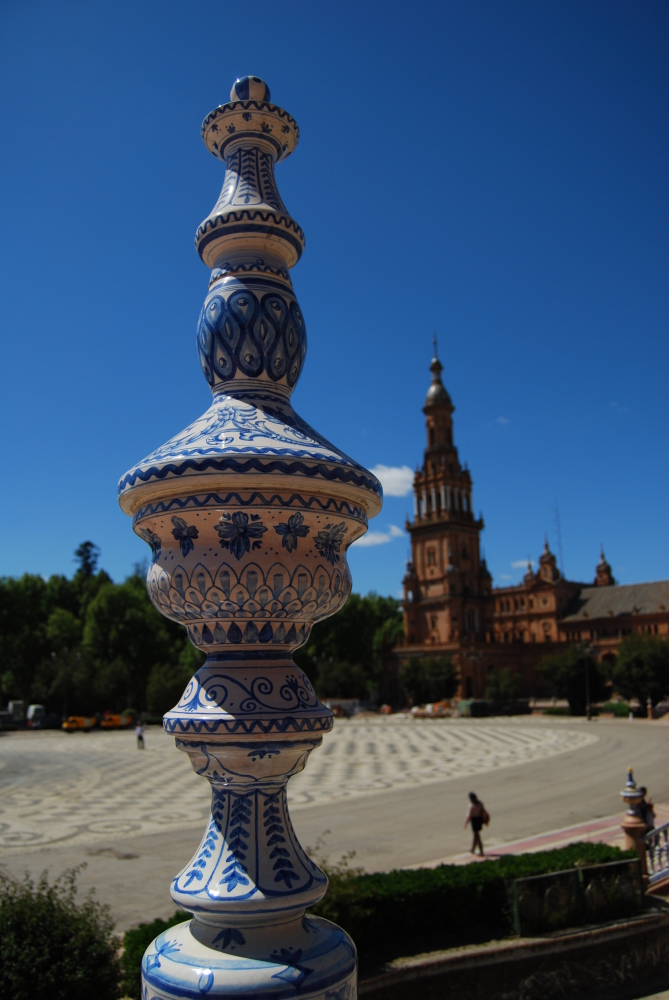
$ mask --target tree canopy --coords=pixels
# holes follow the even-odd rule
[[[295,652],[294,659],[310,679],[320,697],[362,698],[374,697],[379,687],[383,650],[392,648],[403,633],[403,620],[399,603],[395,598],[370,593],[366,596],[352,594],[343,609],[335,615],[316,624],[306,645]]]
[[[649,697],[654,705],[669,693],[669,643],[658,636],[633,633],[623,638],[615,660],[609,669],[609,675],[615,690],[625,698],[637,698],[643,706]]]
[[[520,676],[509,668],[505,667],[500,670],[494,668],[489,671],[485,694],[486,698],[496,702],[500,702],[511,701],[517,698],[520,692],[522,681]]]
[[[104,570],[97,570],[98,548],[86,541],[75,552],[78,567],[72,578],[53,576],[47,580],[32,574],[0,580],[0,688],[6,701],[12,698],[42,704],[54,715],[85,714],[108,711],[119,712],[127,708],[160,714],[171,708],[204,657],[189,642],[184,628],[163,617],[151,604],[146,591],[143,568],[139,567],[124,583],[115,584]]]
[[[415,657],[409,657],[400,669],[400,680],[405,693],[413,705],[421,705],[435,702],[452,697],[456,692],[458,684],[458,672],[451,658],[447,656],[437,657]]]
[[[585,650],[578,646],[572,646],[563,652],[545,657],[539,663],[538,670],[552,686],[556,695],[568,699],[571,715],[584,715],[586,710],[586,670],[591,704],[600,700],[605,696],[605,678],[596,660]]]
[[[77,568],[72,578],[59,575],[47,579],[29,573],[19,578],[0,578],[0,691],[5,701],[12,699],[44,704],[49,712],[59,716],[131,709],[161,715],[174,705],[205,656],[189,642],[185,628],[164,617],[152,606],[146,591],[143,566],[121,583],[114,583],[104,569],[98,569],[99,549],[89,540],[78,547],[75,554]],[[403,628],[399,601],[374,594],[363,597],[353,594],[342,611],[315,626],[306,646],[297,651],[295,658],[323,697],[370,697],[378,685],[383,649],[394,645]]]

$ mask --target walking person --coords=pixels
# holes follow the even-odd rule
[[[471,792],[469,794],[470,804],[468,813],[465,821],[464,828],[470,823],[473,836],[471,851],[472,854],[476,854],[476,846],[479,848],[480,856],[484,856],[484,851],[480,835],[482,827],[488,823],[490,818],[484,806],[475,793]]]
[[[137,749],[145,749],[144,731],[144,727],[141,722],[138,722],[136,726],[135,732],[137,741]]]

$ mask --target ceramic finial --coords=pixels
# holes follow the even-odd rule
[[[244,76],[236,80],[231,89],[230,98],[231,102],[252,100],[262,102],[270,102],[270,89],[264,81],[256,76]]]

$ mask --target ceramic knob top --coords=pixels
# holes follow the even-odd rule
[[[304,233],[285,207],[276,186],[273,164],[291,155],[299,141],[299,129],[294,119],[285,110],[269,102],[270,92],[266,83],[257,77],[248,76],[236,80],[231,91],[231,101],[214,109],[205,119],[202,126],[203,141],[210,152],[226,164],[226,173],[221,194],[214,208],[198,229],[195,240],[199,254],[207,266],[228,271],[232,256],[246,255],[245,266],[259,258],[265,263],[271,258],[275,273],[285,272],[297,262],[304,248]]]
[[[261,102],[270,102],[270,89],[264,81],[256,76],[244,76],[236,80],[232,87],[230,94],[230,102],[254,100]]]

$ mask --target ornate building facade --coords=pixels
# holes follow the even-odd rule
[[[422,467],[416,471],[414,482],[414,520],[405,524],[411,538],[412,557],[403,580],[404,643],[395,650],[397,663],[411,656],[450,655],[458,665],[462,697],[484,697],[491,671],[507,668],[520,675],[523,695],[541,695],[547,690],[535,667],[544,656],[576,642],[591,642],[598,656],[611,657],[622,637],[633,630],[669,636],[669,581],[623,586],[617,585],[603,552],[592,585],[565,580],[546,541],[535,572],[530,563],[520,585],[496,588],[480,551],[480,535],[485,523],[473,513],[471,472],[460,462],[453,434],[454,405],[442,381],[442,366],[436,352],[430,366],[432,379],[424,405],[427,438]]]

